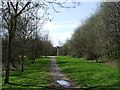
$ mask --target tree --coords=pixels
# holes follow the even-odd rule
[[[0,83],[2,83],[2,39],[0,34]],[[0,86],[0,89],[2,89],[2,86]]]
[[[120,33],[119,27],[118,23],[119,25],[119,19],[118,21],[119,15],[119,9],[120,5],[119,2],[113,2],[111,3],[102,3],[101,6],[102,12],[104,16],[103,17],[106,28],[107,29],[109,30],[107,31],[108,37],[108,41],[112,40],[111,41],[110,43],[113,47],[112,48],[116,54],[116,58],[120,57],[119,56],[119,44],[120,46],[119,40],[120,42],[120,37],[119,33]],[[111,47],[108,48],[111,49]],[[107,45],[108,47],[108,44]],[[109,53],[110,55],[110,52]]]

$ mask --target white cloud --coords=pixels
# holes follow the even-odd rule
[[[47,22],[44,26],[43,28],[46,30],[55,30],[60,28],[61,27],[53,22]]]
[[[66,21],[66,22],[58,24],[54,22],[48,22],[44,25],[43,29],[46,30],[52,31],[57,30],[70,28],[74,29],[75,28],[79,25],[80,22],[70,21]]]
[[[55,46],[58,46],[59,44],[59,40],[61,43],[65,43],[66,40],[70,38],[73,32],[66,32],[62,33],[50,33],[50,37],[53,42],[54,47]]]
[[[54,46],[55,46],[59,45],[59,41],[63,43],[65,43],[65,41],[71,37],[71,35],[76,27],[81,24],[80,23],[79,21],[77,22],[78,21],[68,20],[70,21],[66,21],[62,23],[48,22],[44,25],[43,30],[45,30],[49,31],[50,37],[50,38],[52,41]]]

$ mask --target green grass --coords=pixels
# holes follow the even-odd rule
[[[22,74],[21,71],[12,71],[10,74],[10,84],[6,85],[3,84],[3,88],[6,89],[4,88],[9,88],[8,90],[10,90],[11,87],[12,88],[27,88],[25,89],[30,88],[37,88],[51,86],[51,82],[50,69],[50,62],[49,58],[44,58],[40,59],[37,59],[35,63],[33,64],[32,65],[30,60],[25,61],[25,65],[26,65],[24,69],[24,71]],[[12,90],[14,89],[11,89]]]
[[[57,57],[57,60],[58,64],[65,74],[69,76],[69,78],[75,82],[75,83],[81,87],[117,87],[118,85],[118,71],[116,67],[111,67],[111,66],[100,63],[90,62],[86,60],[81,58],[82,59],[69,57],[68,56],[64,57],[60,56],[62,57]]]

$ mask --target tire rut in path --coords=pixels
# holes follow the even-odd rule
[[[51,72],[53,79],[54,82],[53,83],[55,87],[68,88],[79,88],[79,86],[77,86],[64,74],[63,74],[61,70],[58,66],[56,61],[55,56],[51,56],[50,59],[51,57]],[[62,82],[61,83],[61,81],[62,81]]]

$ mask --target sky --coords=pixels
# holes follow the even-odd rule
[[[95,13],[95,11],[97,11],[98,6],[98,2],[81,2],[80,5],[73,9],[74,8],[70,9],[57,8],[57,11],[59,11],[59,13],[52,13],[53,18],[51,22],[48,21],[44,26],[43,29],[49,32],[49,37],[52,42],[54,46],[58,46],[65,43],[67,39],[70,39],[75,29],[76,28],[82,24],[80,23],[84,23],[85,20],[89,17],[90,17],[90,15]]]

